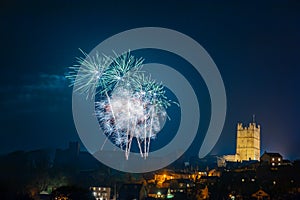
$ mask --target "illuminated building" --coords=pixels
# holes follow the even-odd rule
[[[148,193],[148,197],[151,197],[157,199],[169,199],[174,197],[174,195],[170,193],[170,188],[161,188],[154,187],[150,188],[150,189]]]
[[[265,152],[264,153],[261,157],[262,158],[260,158],[263,163],[267,163],[269,165],[274,166],[278,166],[282,165],[282,157],[279,153],[275,153]]]
[[[110,198],[111,188],[109,187],[90,187],[91,192],[92,191],[94,196],[96,200],[109,200]]]
[[[248,127],[243,127],[243,123],[238,123],[237,128],[237,136],[236,153],[239,157],[239,161],[258,160],[260,160],[260,125],[256,125],[254,118],[252,123],[250,123]]]

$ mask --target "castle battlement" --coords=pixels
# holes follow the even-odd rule
[[[237,126],[237,130],[248,130],[259,129],[260,131],[260,125],[256,125],[256,124],[254,121],[253,123],[249,123],[248,128],[247,126],[243,126],[243,123],[238,123]]]

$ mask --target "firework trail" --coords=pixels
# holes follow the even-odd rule
[[[74,91],[86,96],[86,98],[94,98],[94,93],[99,96],[95,102],[95,114],[104,133],[107,136],[101,148],[102,149],[108,137],[119,147],[125,152],[125,158],[128,159],[134,138],[137,142],[141,157],[146,158],[149,153],[151,140],[156,138],[156,134],[160,131],[167,116],[166,109],[171,105],[171,101],[166,98],[164,86],[143,73],[142,68],[144,60],[141,58],[138,59],[131,55],[130,51],[120,55],[115,54],[114,57],[101,56],[97,53],[93,58],[82,51],[86,58],[77,58],[78,64],[69,68],[70,72],[66,77],[71,80],[71,86],[76,86]]]

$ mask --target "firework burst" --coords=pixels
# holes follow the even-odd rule
[[[69,67],[69,71],[67,75],[66,74],[66,78],[70,79],[71,84],[70,85],[70,86],[74,86],[76,85],[78,87],[75,87],[75,92],[77,92],[81,94],[86,95],[86,98],[93,98],[93,95],[95,92],[100,83],[99,81],[108,67],[109,65],[112,61],[110,57],[104,56],[100,56],[97,52],[94,57],[90,57],[90,56],[80,49],[80,50],[86,58],[80,57],[77,58],[77,63],[79,63],[71,67]]]
[[[85,98],[95,98],[89,94],[97,94],[98,98],[95,102],[95,114],[99,121],[100,126],[107,137],[101,148],[102,149],[108,139],[112,141],[125,152],[125,158],[128,159],[130,153],[133,139],[137,141],[141,157],[146,158],[149,153],[151,141],[161,129],[167,116],[166,109],[171,105],[171,101],[166,98],[164,86],[160,83],[158,83],[142,71],[143,58],[136,59],[129,51],[121,55],[115,54],[115,57],[101,56],[97,53],[94,58],[83,52],[85,58],[77,58],[78,64],[70,68],[70,72],[66,77],[71,80],[71,85],[75,86],[75,91],[87,96]]]

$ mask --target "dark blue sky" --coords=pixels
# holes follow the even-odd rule
[[[300,73],[300,25],[300,3],[296,1],[245,4],[234,2],[209,3],[194,1],[132,1],[128,2],[114,1],[93,2],[51,1],[47,3],[35,2],[1,1],[0,6],[0,30],[1,57],[0,90],[1,94],[0,105],[1,115],[0,154],[16,150],[26,150],[50,147],[65,147],[70,140],[79,140],[73,122],[71,106],[71,97],[72,91],[63,77],[67,67],[75,64],[75,57],[80,56],[79,48],[88,52],[107,37],[128,29],[150,26],[164,27],[179,31],[193,38],[205,48],[218,66],[226,88],[228,105],[227,116],[224,129],[220,138],[212,153],[217,154],[235,153],[236,122],[249,123],[255,113],[257,122],[261,125],[262,150],[277,151],[287,158],[300,158],[299,146],[300,132],[298,127],[300,108],[298,103],[300,99],[300,85],[298,81]],[[189,152],[196,155],[201,141],[195,141]]]

